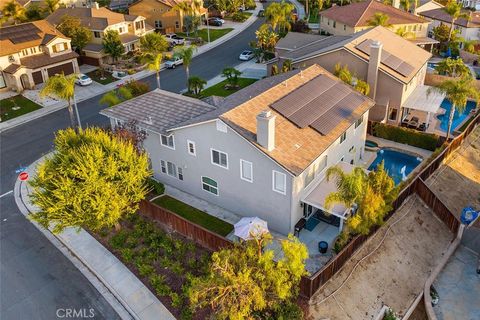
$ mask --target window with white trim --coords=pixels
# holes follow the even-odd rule
[[[219,166],[228,169],[228,156],[226,153],[213,149],[211,149],[211,158],[212,164],[218,165]]]
[[[196,156],[196,149],[195,142],[191,141],[192,140],[187,140],[187,145],[188,153],[194,156]]]
[[[183,181],[183,169],[180,167],[178,167],[178,179]]]
[[[253,182],[253,166],[252,162],[247,161],[242,159],[240,159],[240,175],[241,179],[249,182]]]
[[[286,194],[286,175],[283,173],[273,170],[272,171],[272,187],[273,191],[283,194]]]
[[[218,185],[216,181],[208,177],[203,177],[203,175],[201,179],[202,181],[202,189],[208,192],[218,196]]]
[[[174,139],[173,135],[165,136],[167,135],[161,135],[161,143],[162,145],[172,149],[175,149]]]
[[[163,160],[160,161],[161,167],[161,171],[162,173],[166,173],[167,172],[166,169],[166,162]]]
[[[363,116],[364,118],[363,114],[355,123],[355,129],[359,127],[363,122]]]
[[[171,162],[167,162],[167,174],[174,177],[177,177],[177,169],[175,164]]]
[[[346,131],[340,136],[340,140],[339,144],[343,143],[346,139],[347,132]]]

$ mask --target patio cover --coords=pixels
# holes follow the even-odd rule
[[[433,113],[437,113],[440,106],[446,95],[439,93],[432,91],[428,96],[427,92],[429,88],[433,88],[431,86],[423,85],[418,85],[404,103],[403,108],[413,109],[416,110]]]
[[[314,186],[312,190],[304,197],[300,200],[303,202],[314,207],[322,210],[338,217],[342,219],[346,219],[347,209],[343,204],[337,203],[335,204],[328,210],[324,207],[325,199],[331,192],[337,191],[337,188],[334,179],[327,181],[325,176],[318,184]],[[351,172],[355,166],[349,164],[345,162],[339,162],[337,165],[346,173]],[[368,173],[368,169],[364,171]]]

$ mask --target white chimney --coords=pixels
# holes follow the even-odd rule
[[[400,7],[400,0],[392,0],[392,6],[395,8],[399,9]]]
[[[383,46],[381,42],[377,41],[373,41],[370,47],[370,53],[368,66],[367,79],[370,88],[370,92],[369,96],[375,100],[377,87],[378,71],[381,61],[382,48]]]
[[[94,2],[94,7],[95,9],[99,9],[99,5],[98,2]]]
[[[257,142],[263,147],[269,151],[272,151],[275,147],[275,117],[270,110],[266,110],[258,114],[256,118],[257,122]]]

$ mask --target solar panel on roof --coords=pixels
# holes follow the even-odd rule
[[[26,24],[8,27],[2,29],[2,32],[0,32],[0,40],[9,40],[15,44],[21,43],[33,40],[40,39],[39,33],[42,31],[32,23]]]
[[[298,127],[303,128],[309,126],[321,134],[326,135],[342,121],[348,118],[356,108],[362,104],[367,98],[358,93],[354,92],[350,87],[325,75],[320,75],[272,104],[270,107],[281,114]]]

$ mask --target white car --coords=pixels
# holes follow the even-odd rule
[[[183,64],[183,59],[177,56],[175,56],[169,60],[168,59],[165,63],[166,68],[171,69],[177,68],[176,67],[176,66]]]
[[[78,74],[75,83],[81,86],[86,86],[92,84],[92,82],[93,82],[91,78],[84,74]]]
[[[254,56],[254,55],[253,51],[247,50],[245,50],[240,54],[239,59],[239,60],[243,61],[247,61],[251,60]]]
[[[180,45],[184,44],[185,41],[184,38],[180,37],[173,33],[169,33],[171,34],[166,34],[165,36],[168,42],[170,42],[174,44],[175,45]]]

